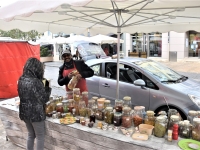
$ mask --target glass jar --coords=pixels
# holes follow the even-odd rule
[[[110,105],[111,101],[109,100],[105,100],[104,103],[104,109],[107,107],[111,107],[111,103]]]
[[[191,110],[188,112],[187,121],[188,119],[193,126],[193,120],[194,118],[198,118],[198,112],[193,110]]]
[[[122,113],[123,105],[123,100],[116,99],[115,102],[115,108],[116,112],[118,112]]]
[[[200,141],[200,118],[194,118],[193,122],[192,133],[192,139],[198,141]]]
[[[67,95],[66,93],[67,99],[73,99],[73,91],[67,91]]]
[[[141,124],[142,124],[144,119],[143,116],[143,112],[141,107],[140,106],[136,106],[134,107],[133,120],[134,126],[137,127]]]
[[[168,119],[169,121],[172,115],[178,115],[178,111],[175,109],[169,109],[168,112]]]
[[[197,111],[198,115],[198,118],[200,118],[200,111]]]
[[[104,109],[104,105],[105,99],[101,98],[97,100],[97,108],[100,110]]]
[[[131,97],[127,96],[126,96],[122,99],[124,100],[123,107],[128,107],[132,108],[131,99]]]
[[[151,110],[147,111],[147,114],[144,120],[145,125],[146,124],[153,125],[154,127],[155,123],[154,111],[149,111]]]
[[[175,124],[179,124],[180,119],[179,116],[175,115],[171,115],[169,122],[169,124],[168,129],[173,130],[173,125]]]
[[[113,120],[114,126],[121,126],[122,120],[122,113],[117,112],[115,113],[114,114],[114,119]]]
[[[97,109],[95,113],[95,117],[98,121],[99,120],[103,121],[104,119],[104,109]]]
[[[53,107],[51,106],[49,101],[46,103],[45,110],[46,115],[47,115],[53,111]]]
[[[64,96],[59,96],[59,103],[62,103],[63,97]]]
[[[69,112],[68,111],[68,104],[69,104],[68,100],[63,100],[62,102],[64,114],[65,113]]]
[[[79,112],[80,116],[85,117],[86,117],[87,113],[87,109],[85,103],[85,101],[80,101],[79,104]]]
[[[74,88],[73,91],[73,98],[75,102],[79,102],[80,100],[80,89],[78,88]]]
[[[191,124],[188,122],[184,122],[184,124],[182,125],[184,125],[182,130],[180,130],[181,134],[180,132],[181,137],[186,138],[190,138],[191,134]]]
[[[95,100],[92,99],[88,101],[87,113],[88,119],[92,114],[93,116],[96,110],[96,107]]]
[[[181,137],[183,137],[182,134],[182,133],[184,126],[184,121],[180,121],[178,125],[179,127],[178,132]]]
[[[65,112],[63,111],[63,107],[62,103],[58,103],[56,106],[56,111],[61,113]]]
[[[97,106],[97,100],[100,98],[96,97],[92,97],[93,101],[94,99]]]
[[[143,118],[147,117],[146,116],[146,114],[145,107],[143,106],[139,106],[141,107],[142,115],[143,113]]]
[[[72,99],[67,100],[69,101],[68,110],[72,115],[72,111],[74,108],[74,100]]]
[[[156,119],[154,130],[154,134],[156,137],[160,137],[160,138],[165,136],[166,130],[167,129],[166,118],[162,116],[158,116]]]
[[[87,107],[88,103],[88,93],[89,92],[85,91],[83,92],[82,93],[82,101],[84,101]]]
[[[122,123],[121,126],[126,128],[130,128],[132,125],[131,109],[130,107],[129,107],[123,107],[122,119]]]
[[[79,110],[79,105],[80,107],[79,103],[83,102],[81,101],[74,101],[74,113],[72,113],[76,116],[79,116],[80,115]],[[85,103],[84,101],[83,103]]]
[[[111,107],[106,107],[104,117],[104,121],[109,124],[113,124],[113,120],[114,116],[113,108]]]
[[[61,102],[59,102],[59,97],[56,97],[55,100],[56,105]]]

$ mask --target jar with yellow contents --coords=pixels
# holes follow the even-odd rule
[[[73,98],[75,102],[81,101],[80,100],[80,89],[78,88],[74,88],[73,91]]]

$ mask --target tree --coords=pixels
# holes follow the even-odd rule
[[[40,50],[40,56],[43,57],[47,57],[49,55],[48,48],[46,47],[42,47],[41,45]]]
[[[28,40],[27,41],[35,39],[41,35],[41,33],[40,35],[37,31],[33,30],[32,30],[28,32],[22,32],[22,31],[18,29],[14,29],[9,31],[4,31],[0,30],[0,37],[10,37],[14,39],[24,40]]]

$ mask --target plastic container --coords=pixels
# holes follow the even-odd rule
[[[122,113],[123,107],[123,100],[116,99],[115,102],[115,108],[116,112]]]
[[[126,96],[122,99],[124,100],[123,107],[128,107],[132,108],[131,97],[127,96]]]
[[[140,124],[139,127],[139,132],[143,134],[147,134],[148,136],[152,135],[152,134],[154,127],[153,125],[144,124]]]

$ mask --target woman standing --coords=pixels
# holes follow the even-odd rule
[[[44,121],[46,117],[45,112],[45,104],[49,99],[51,91],[51,88],[47,86],[45,87],[42,81],[44,72],[44,67],[43,65],[38,59],[34,58],[29,58],[26,63],[24,67],[22,76],[19,78],[18,85],[18,92],[20,99],[19,111],[19,115],[20,119],[24,121],[26,125],[28,132],[27,146],[27,150],[33,150],[34,148],[34,141],[36,137],[37,148],[35,149],[39,150],[43,150],[44,148],[45,123]]]

